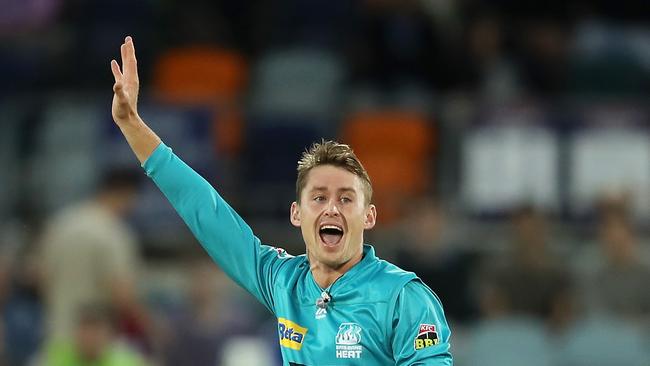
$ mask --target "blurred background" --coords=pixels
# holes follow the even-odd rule
[[[650,105],[650,7],[643,1],[375,0],[177,1],[169,0],[0,0],[0,264],[0,365],[75,365],[101,359],[104,365],[280,365],[275,320],[250,296],[235,286],[215,267],[153,184],[146,180],[110,115],[113,81],[109,66],[126,34],[134,36],[141,79],[140,114],[179,156],[204,175],[247,220],[261,240],[298,255],[305,252],[299,231],[288,223],[289,204],[294,198],[295,166],[300,153],[313,141],[329,137],[352,145],[371,175],[379,214],[377,227],[365,235],[380,256],[418,274],[441,298],[453,330],[453,351],[457,365],[650,365]]]

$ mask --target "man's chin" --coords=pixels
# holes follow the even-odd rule
[[[318,262],[319,262],[331,268],[337,268],[341,266],[346,262],[343,257],[342,253],[339,251],[325,250],[321,247],[319,258],[317,258]]]
[[[327,253],[338,253],[342,251],[343,247],[343,243],[341,242],[334,244],[326,244],[320,241],[319,245],[322,252]]]

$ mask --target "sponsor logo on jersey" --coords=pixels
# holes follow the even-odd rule
[[[320,319],[324,318],[327,314],[327,310],[324,308],[317,308],[315,315],[315,319]]]
[[[317,309],[315,315],[315,319],[320,319],[324,318],[327,314],[327,309],[328,305],[332,300],[331,295],[326,291],[322,291],[322,292],[319,298],[317,299],[316,304]]]
[[[336,358],[354,358],[356,359],[360,358],[363,350],[362,346],[360,345],[362,328],[356,323],[341,323],[336,337]]]
[[[293,256],[287,253],[285,249],[276,247],[272,247],[272,249],[276,251],[278,256],[278,257],[282,258],[287,257],[293,257]]]
[[[278,323],[279,341],[281,346],[289,348],[295,350],[300,350],[301,348],[308,329],[301,326],[287,319],[283,318],[278,318]]]
[[[414,341],[414,347],[416,351],[438,344],[439,340],[435,325],[427,324],[420,324],[418,333]]]

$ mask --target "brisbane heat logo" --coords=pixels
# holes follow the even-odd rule
[[[414,341],[414,346],[415,350],[420,350],[438,344],[439,340],[438,335],[436,331],[435,325],[427,324],[420,324],[418,334]]]
[[[289,320],[282,318],[278,318],[278,328],[280,345],[294,350],[300,350],[302,346],[304,339],[308,329],[303,327]]]
[[[362,346],[360,345],[362,328],[356,323],[341,323],[336,337],[336,358],[360,358],[363,350]]]

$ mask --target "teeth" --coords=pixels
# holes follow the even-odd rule
[[[324,225],[320,228],[321,230],[326,229],[332,229],[342,231],[342,228],[334,225]]]

